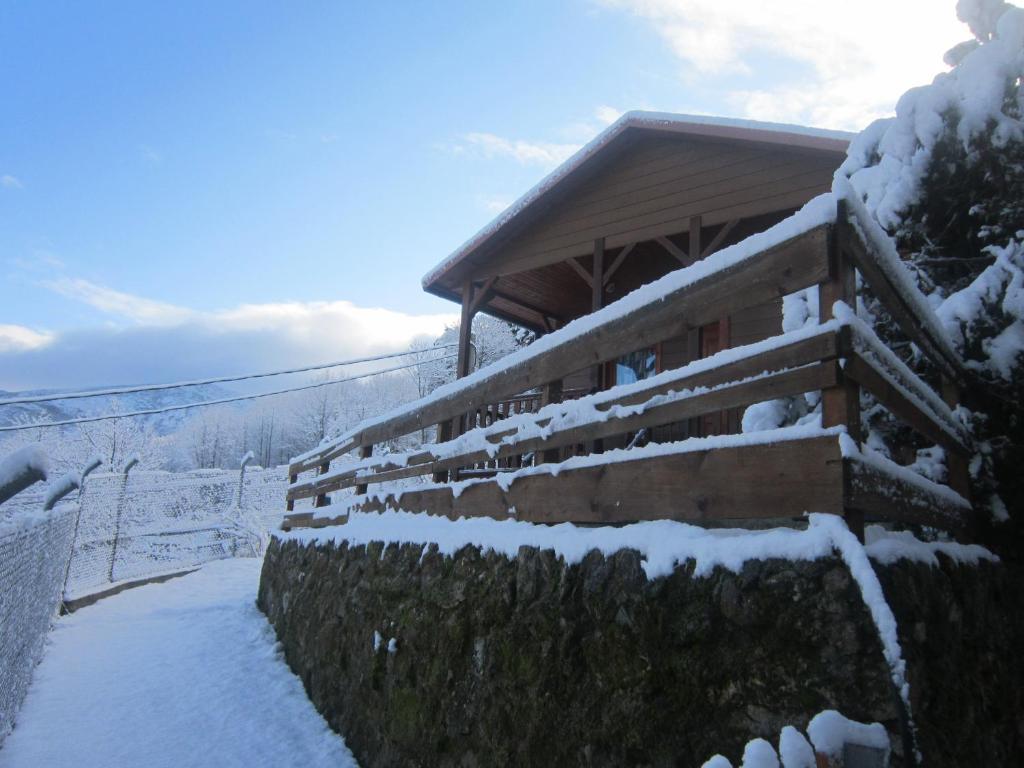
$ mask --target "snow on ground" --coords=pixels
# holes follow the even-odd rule
[[[171,767],[208,766],[250,768],[300,766],[304,768],[357,766],[341,738],[330,731],[281,657],[271,627],[254,604],[261,562],[255,558],[212,562],[194,574],[122,593],[57,621],[47,649],[12,732],[0,750],[0,768],[107,768],[115,766]]]

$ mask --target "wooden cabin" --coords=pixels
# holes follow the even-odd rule
[[[470,369],[469,329],[476,312],[483,312],[544,334],[592,312],[639,287],[779,222],[816,196],[830,189],[834,173],[844,158],[851,134],[761,123],[638,112],[628,113],[603,134],[422,279],[425,291],[462,304],[459,376]],[[641,379],[729,347],[749,344],[781,331],[781,298],[723,316],[682,336],[639,348],[613,361],[578,371],[563,381],[563,395],[571,396]],[[737,430],[739,413],[708,415],[699,426],[701,435]]]
[[[919,523],[963,533],[970,525],[968,466],[972,438],[952,411],[966,376],[964,366],[927,301],[908,277],[892,242],[847,183],[832,183],[850,136],[786,126],[630,112],[425,277],[425,290],[461,303],[458,380],[292,459],[284,528],[343,524],[351,511],[397,510],[453,517],[480,516],[540,523],[615,524],[665,518],[704,525],[777,524],[813,511],[845,515],[851,529],[862,535],[865,521]],[[947,454],[948,484],[936,484],[865,448],[861,426],[860,391]],[[543,338],[497,363],[471,372],[471,319],[481,310],[534,330]],[[909,369],[849,308],[857,305],[858,275],[901,331],[930,361],[937,376],[928,382]],[[763,429],[735,437],[743,410],[758,402],[818,393],[820,423],[785,429]],[[785,333],[782,327],[782,297],[813,287],[819,294],[819,325]],[[391,451],[396,439],[437,425],[437,441],[401,455]],[[318,514],[342,490],[340,512]],[[295,502],[312,499],[314,511],[295,513]]]

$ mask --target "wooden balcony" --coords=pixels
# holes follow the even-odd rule
[[[383,418],[365,423],[333,443],[297,458],[290,467],[289,512],[297,499],[313,499],[316,510],[287,516],[284,527],[342,523],[349,511],[396,509],[451,517],[484,516],[541,523],[618,524],[639,520],[674,519],[710,526],[783,520],[811,511],[841,513],[859,533],[866,521],[921,523],[962,534],[970,523],[967,466],[971,437],[953,414],[964,369],[923,298],[902,271],[891,243],[854,203],[841,202],[826,215],[804,213],[693,266],[681,270],[541,340],[495,366],[477,372]],[[718,353],[645,380],[566,401],[560,381],[583,365],[595,365],[679,334],[726,314],[815,285],[820,291],[821,325]],[[822,425],[641,445],[650,431],[712,413],[808,392],[821,392]],[[859,397],[861,389],[924,437],[946,450],[949,486],[933,483],[861,447]],[[905,366],[853,312],[857,270],[907,337],[933,362],[943,395]],[[372,446],[438,423],[442,441],[414,453],[374,456]],[[328,494],[351,487],[355,492],[342,509],[327,511]],[[430,475],[431,481],[398,488],[394,483]],[[600,453],[602,442],[613,439],[625,447]]]

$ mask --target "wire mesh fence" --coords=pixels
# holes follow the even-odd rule
[[[45,499],[51,488],[39,482],[0,505],[0,744],[11,729],[14,716],[27,691],[33,668],[42,655],[46,634],[61,602],[104,589],[113,584],[171,573],[222,558],[260,556],[271,529],[281,521],[287,483],[286,470],[213,470],[182,473],[146,472],[89,475],[74,502],[59,504],[54,510],[44,511]]]
[[[10,731],[17,710],[27,691],[33,668],[42,656],[46,635],[60,603],[66,567],[70,554],[78,507],[74,504],[61,504],[51,511],[43,512],[41,503],[32,512],[0,520],[0,744]]]
[[[78,498],[82,513],[68,575],[67,598],[73,598],[118,582],[177,571],[224,557],[259,556],[269,531],[281,521],[287,484],[285,469],[205,470],[181,473],[146,471],[89,475]],[[0,521],[41,509],[46,489],[37,485],[0,506]]]

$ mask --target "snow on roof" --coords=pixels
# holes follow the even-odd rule
[[[824,150],[844,154],[855,133],[795,125],[710,116],[641,111],[630,111],[623,115],[523,195],[423,277],[422,284],[425,289],[437,281],[442,275],[487,241],[496,233],[598,153],[629,128],[634,128],[727,139],[775,143],[790,146]]]

